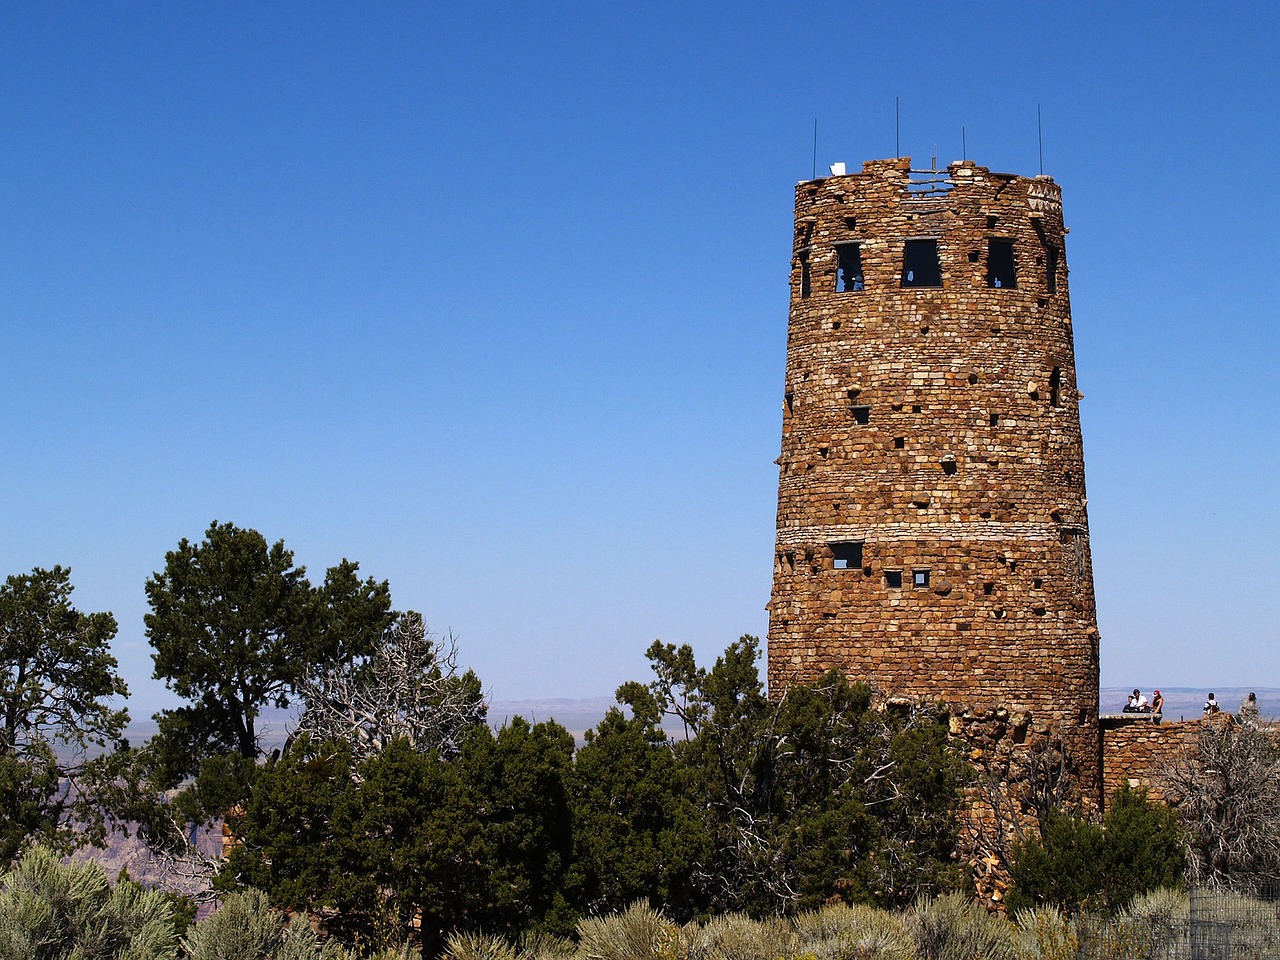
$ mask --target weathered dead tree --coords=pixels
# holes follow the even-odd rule
[[[1187,833],[1189,880],[1199,885],[1253,893],[1280,880],[1280,758],[1273,732],[1256,723],[1236,723],[1224,715],[1223,719],[1203,723],[1193,744],[1157,772],[1158,783],[1166,798],[1176,808]]]
[[[457,643],[451,633],[440,639],[427,630],[419,613],[403,613],[385,633],[377,649],[368,657],[349,663],[336,663],[305,681],[300,688],[302,711],[294,737],[305,734],[314,741],[341,740],[349,743],[357,761],[376,754],[396,739],[405,739],[418,752],[437,751],[446,758],[457,754],[464,731],[483,721],[487,709],[479,679],[473,671],[459,672]]]

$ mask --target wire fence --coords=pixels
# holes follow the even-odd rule
[[[1193,888],[1190,892],[1190,914],[1188,926],[1189,960],[1280,960],[1280,887],[1271,885],[1250,895],[1209,888]]]

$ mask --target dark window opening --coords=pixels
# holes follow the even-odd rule
[[[994,588],[994,582],[985,582],[983,588],[984,595],[989,596],[993,594]]]
[[[1043,586],[1043,582],[1042,578],[1033,578],[1033,588],[1039,589]]]
[[[989,215],[987,218],[987,230],[993,230],[998,222],[998,217]]]
[[[865,425],[869,423],[870,411],[870,406],[851,406],[851,413],[855,422],[861,425]]]
[[[937,241],[932,239],[925,240],[909,240],[905,241],[903,268],[901,280],[901,287],[942,287],[942,280]]]
[[[976,385],[979,381],[979,376],[975,373],[971,373],[968,378],[968,382],[972,385]]]
[[[897,437],[893,439],[893,445],[895,449],[903,449],[905,446],[905,437]]]
[[[949,476],[957,473],[957,464],[954,457],[949,456],[943,458],[940,462],[944,474]]]
[[[847,390],[846,395],[850,401],[855,401],[860,394],[861,390],[857,388]]]
[[[846,228],[851,231],[856,229],[857,222],[856,217],[850,217],[852,216],[844,218]]]
[[[1060,368],[1054,367],[1051,373],[1050,380],[1050,405],[1058,408],[1061,404],[1061,372]]]
[[[794,552],[787,551],[784,555],[786,565],[789,571],[794,572],[795,568],[795,556]]]
[[[819,448],[819,453],[822,459],[827,459],[829,455],[829,447],[823,446]]]
[[[990,239],[988,243],[987,276],[987,286],[995,288],[1016,288],[1016,265],[1014,255],[1014,243],[1010,241]]]
[[[837,320],[832,322],[831,330],[835,330],[839,330],[842,326],[842,322]]]
[[[860,569],[863,564],[863,541],[849,541],[847,542],[836,542],[829,544],[833,557],[833,569]]]
[[[1045,616],[1046,612],[1046,608],[1042,606],[1038,606],[1033,608],[1033,612],[1036,616],[1041,617]]]
[[[903,572],[899,570],[885,570],[884,573],[886,587],[890,589],[901,589],[903,582]]]
[[[923,589],[929,587],[930,577],[930,571],[926,569],[917,569],[913,571],[913,587],[917,589]]]
[[[811,293],[811,273],[809,259],[807,254],[800,257],[801,276],[800,287],[800,294],[802,298],[808,298]]]
[[[1005,611],[1002,609],[996,609],[993,614],[995,619],[1003,619],[1005,616]]]
[[[784,396],[786,408],[788,415],[793,414],[794,410],[794,392],[790,391],[787,391]]]
[[[926,336],[930,331],[930,327],[928,325],[924,325],[920,327],[920,332]]]
[[[980,259],[980,251],[975,250],[968,253],[968,259],[970,263],[977,263]]]
[[[865,285],[860,253],[860,245],[856,243],[836,245],[837,261],[836,292],[850,292],[863,290]]]
[[[913,405],[912,410],[913,413],[922,413],[922,405]]]
[[[993,413],[989,415],[989,420],[990,426],[994,427],[998,425],[1000,417],[999,413]]]
[[[1081,708],[1078,712],[1079,726],[1087,726],[1089,719],[1089,711],[1085,708]]]
[[[1059,251],[1057,247],[1048,247],[1046,259],[1046,289],[1049,294],[1055,294],[1057,285],[1057,276],[1059,256]]]

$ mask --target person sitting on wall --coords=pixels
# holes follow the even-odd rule
[[[1260,717],[1255,693],[1250,692],[1242,704],[1239,710],[1239,717],[1243,720],[1256,720]]]
[[[1128,697],[1127,703],[1122,712],[1127,713],[1137,712],[1137,696],[1138,692],[1135,688],[1135,692]]]
[[[1151,707],[1145,696],[1138,689],[1134,689],[1134,695],[1137,711],[1147,713],[1151,712]]]
[[[1220,709],[1219,705],[1214,696],[1213,691],[1209,693],[1203,708],[1203,714],[1207,716],[1218,713]]]
[[[1164,701],[1161,693],[1158,689],[1154,691],[1151,709],[1152,713],[1158,716],[1162,714]]]

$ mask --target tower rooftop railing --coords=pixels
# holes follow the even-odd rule
[[[946,196],[956,184],[950,178],[947,171],[910,169],[908,173],[908,182],[907,187],[909,195],[916,199],[937,199]]]

